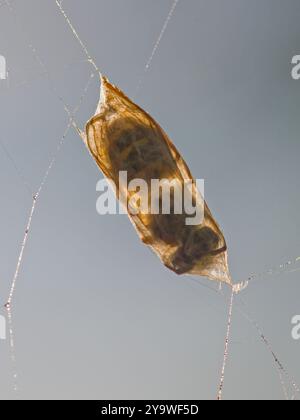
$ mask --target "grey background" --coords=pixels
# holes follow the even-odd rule
[[[8,342],[0,342],[0,398],[212,399],[216,396],[223,354],[229,295],[224,297],[210,290],[216,286],[202,278],[196,283],[185,277],[177,277],[165,269],[146,247],[141,245],[129,221],[123,216],[99,217],[96,212],[96,184],[101,176],[77,135],[71,131],[39,202],[17,287],[13,312],[19,391],[14,394]],[[181,0],[136,100],[162,124],[186,159],[196,177],[206,179],[206,198],[228,241],[231,271],[236,282],[280,264],[299,254],[299,151],[300,83],[291,79],[291,58],[300,52],[300,0]],[[6,5],[0,5],[0,53],[6,57],[10,72],[10,86],[0,83],[1,139],[30,184],[37,187],[68,121],[67,116],[28,46],[34,45],[49,71],[52,82],[70,107],[77,104],[91,71],[80,48],[52,0],[13,0],[17,21]],[[172,0],[64,0],[63,5],[98,64],[109,78],[132,96],[171,5]],[[291,339],[291,317],[300,313],[299,294],[299,276],[298,272],[265,278],[251,287],[242,296],[292,376],[300,382],[299,343]],[[232,341],[224,394],[226,399],[281,399],[283,395],[279,377],[270,355],[247,320],[235,309]],[[3,150],[0,156],[1,197],[0,218],[0,292],[1,302],[5,303],[32,200]],[[99,96],[99,81],[94,79],[77,118],[82,127],[94,112]]]

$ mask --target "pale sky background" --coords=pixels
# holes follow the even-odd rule
[[[201,278],[198,285],[186,277],[178,277],[165,269],[151,252],[141,244],[128,219],[123,216],[99,216],[96,212],[96,183],[102,177],[76,134],[72,131],[68,136],[39,201],[16,291],[13,313],[19,391],[13,393],[8,341],[0,341],[0,398],[45,399],[215,399],[223,356],[229,295],[222,297],[209,288],[215,284]],[[195,177],[205,179],[208,204],[224,231],[229,246],[230,266],[235,283],[243,280],[253,273],[262,272],[300,255],[299,223],[300,83],[291,78],[291,58],[300,52],[300,0],[181,0],[136,100],[160,122],[188,162]],[[0,54],[6,57],[10,73],[9,83],[0,81],[0,137],[23,175],[33,187],[37,188],[67,124],[68,118],[29,46],[34,46],[48,69],[52,84],[71,108],[76,106],[92,70],[53,0],[11,0],[15,15],[0,1]],[[134,99],[136,86],[173,2],[168,0],[64,0],[63,5],[97,63],[108,77]],[[299,272],[264,278],[250,287],[236,301],[244,300],[293,378],[300,383],[300,343],[291,339],[291,318],[300,312]],[[273,360],[253,328],[236,308],[234,313],[232,337],[224,394],[225,399],[282,399],[283,391]],[[11,162],[0,148],[0,186],[1,190],[0,225],[0,303],[5,304],[31,204],[31,198]],[[99,96],[99,82],[94,78],[77,118],[82,127],[94,112]]]

